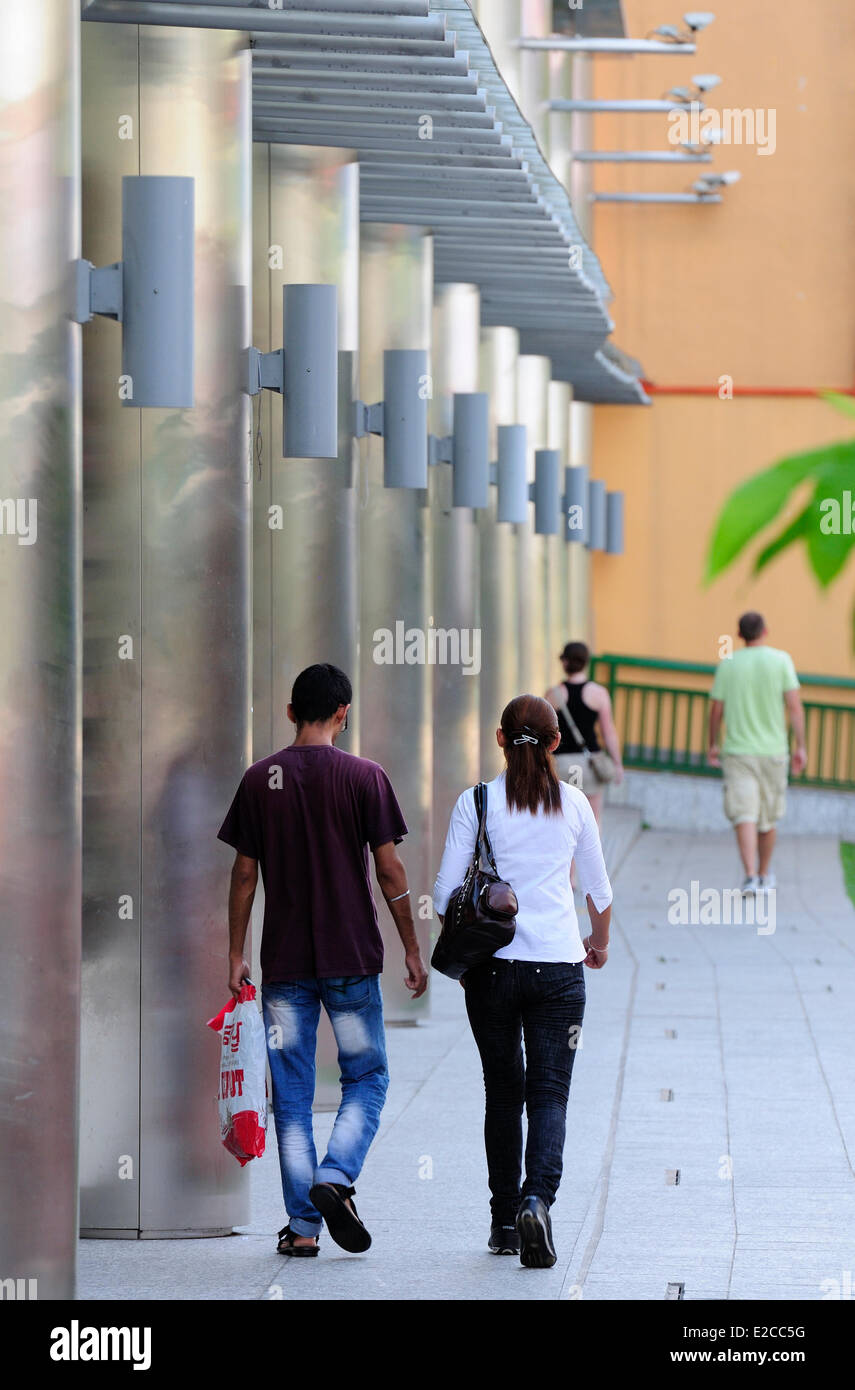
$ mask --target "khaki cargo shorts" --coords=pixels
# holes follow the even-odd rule
[[[729,821],[735,825],[745,822],[756,822],[759,831],[769,831],[785,814],[789,760],[787,756],[725,755],[722,759],[724,786],[724,810]]]

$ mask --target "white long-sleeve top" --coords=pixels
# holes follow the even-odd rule
[[[612,890],[606,871],[597,824],[585,794],[568,783],[561,781],[563,815],[508,810],[504,771],[487,784],[487,829],[499,875],[513,887],[519,903],[514,941],[494,954],[510,960],[577,963],[585,958],[570,882],[570,863],[575,857],[578,885],[584,894],[589,894],[597,910],[602,912],[612,901]],[[462,883],[474,851],[478,822],[475,807],[474,786],[461,793],[452,812],[444,851],[432,898],[436,914],[444,914],[451,894]]]

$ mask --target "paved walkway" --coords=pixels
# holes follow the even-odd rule
[[[482,1130],[482,1077],[459,986],[434,975],[432,1016],[417,1029],[388,1030],[392,1083],[381,1129],[360,1181],[358,1202],[375,1242],[367,1256],[347,1256],[325,1236],[319,1260],[297,1262],[276,1256],[274,1234],[284,1221],[274,1145],[252,1169],[254,1223],[241,1235],[216,1241],[81,1242],[80,1297],[183,1299],[667,1299],[681,1286],[684,1299],[818,1299],[855,1293],[855,913],[844,891],[837,842],[828,838],[781,840],[775,931],[764,935],[749,925],[669,925],[669,891],[731,886],[737,869],[730,835],[639,832],[637,815],[613,810],[605,839],[616,890],[613,947],[606,970],[587,973],[588,1010],[571,1092],[564,1180],[552,1215],[559,1262],[551,1271],[525,1271],[516,1259],[492,1257],[485,1248],[489,1222]],[[316,1118],[319,1148],[330,1130],[331,1114]]]

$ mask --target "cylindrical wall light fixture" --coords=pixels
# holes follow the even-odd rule
[[[335,458],[338,454],[338,357],[337,286],[325,284],[286,284],[283,289],[283,458]]]
[[[455,393],[453,397],[453,427],[452,462],[453,466],[452,505],[456,507],[485,508],[488,502],[489,469],[488,446],[488,397],[486,392]]]
[[[588,547],[592,550],[604,550],[606,542],[606,487],[605,482],[598,480],[589,480],[588,487]]]
[[[498,450],[497,471],[498,498],[497,503],[497,522],[524,523],[529,517],[526,447],[526,426],[517,424],[497,426],[497,446]]]
[[[620,491],[606,493],[606,552],[610,554],[624,554],[624,493]]]
[[[584,543],[588,540],[588,469],[586,465],[568,466],[564,471],[565,485],[564,508],[564,533],[566,541]]]
[[[384,392],[383,415],[384,453],[384,486],[391,487],[425,488],[427,484],[428,454],[428,379],[427,352],[423,349],[392,349],[384,351]]]
[[[194,405],[194,180],[190,177],[166,176],[125,176],[122,181],[122,375],[128,379],[128,389],[122,404],[133,407],[188,408]]]
[[[283,395],[283,458],[330,459],[338,457],[338,357],[337,286],[330,284],[288,284],[283,286],[283,348],[267,353],[250,346],[246,356],[246,390],[252,396],[267,388]]]
[[[535,477],[534,490],[535,512],[535,533],[545,535],[559,534],[560,526],[561,500],[560,495],[560,451],[556,449],[540,449],[535,451]]]

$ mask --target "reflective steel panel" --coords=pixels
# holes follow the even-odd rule
[[[494,737],[503,707],[519,693],[519,609],[517,599],[517,527],[496,521],[497,489],[491,486],[488,508],[478,516],[479,543],[481,650],[482,670],[479,678],[480,722],[480,777],[490,779],[503,767],[503,757]],[[517,380],[518,334],[514,328],[500,327],[481,329],[480,354],[480,387],[489,394],[490,461],[497,460],[497,426],[517,424]]]
[[[590,572],[590,556],[586,544],[570,544],[568,558],[569,592],[570,608],[568,626],[568,640],[582,640],[592,644],[596,637],[591,633],[589,588]],[[592,450],[593,406],[587,403],[572,401],[570,408],[570,465],[590,467]]]
[[[359,294],[359,164],[347,150],[254,144],[253,235],[253,343],[265,352],[282,347],[282,295],[284,284],[336,285],[339,344],[338,458],[315,459],[282,458],[282,397],[267,390],[253,401],[255,445],[253,471],[254,677],[253,758],[258,760],[293,740],[294,731],[285,714],[293,682],[300,670],[315,662],[330,661],[347,671],[354,689],[354,713],[359,710],[356,449],[351,427],[352,407],[356,394]],[[316,1108],[337,1107],[339,1097],[337,1051],[331,1027],[324,1013],[319,1029]],[[352,719],[338,746],[358,753],[358,717]],[[260,891],[255,914],[255,946],[259,947],[263,899]]]
[[[358,712],[361,754],[382,763],[392,780],[410,830],[402,847],[424,954],[429,950],[431,919],[430,898],[436,867],[431,849],[432,759],[431,685],[434,668],[419,658],[419,633],[424,641],[430,613],[430,522],[427,490],[383,487],[383,440],[373,436],[361,440],[361,472],[359,489],[360,585],[360,683]],[[382,399],[383,351],[388,348],[430,348],[432,293],[432,242],[418,227],[363,223],[361,228],[360,331],[360,399],[369,403]],[[414,1004],[403,983],[403,957],[396,931],[381,900],[380,913],[387,955],[383,986],[388,1022],[411,1023],[428,1009],[429,992]],[[392,637],[391,662],[384,661],[387,632]]]
[[[244,352],[250,341],[251,112],[250,57],[243,34],[143,27],[140,31],[142,173],[190,174],[196,181],[196,332],[195,407],[192,413],[147,411],[141,420],[143,681],[142,696],[142,841],[144,924],[141,960],[141,1076],[140,1229],[146,1233],[229,1227],[248,1219],[247,1178],[221,1146],[213,1116],[217,1071],[210,1037],[200,1025],[225,994],[225,908],[231,855],[214,837],[249,754],[251,680],[249,402],[244,393]]]
[[[249,344],[250,224],[250,67],[244,37],[222,32],[86,24],[84,254],[97,262],[118,257],[121,174],[181,175],[195,182],[195,407],[178,410],[121,408],[121,329],[106,320],[86,342],[85,799],[85,1033],[82,1225],[91,1233],[145,1235],[226,1231],[248,1219],[246,1176],[220,1145],[216,1112],[218,1048],[203,1024],[226,998],[226,904],[231,856],[215,835],[250,754],[250,414],[244,386],[244,351]]]
[[[142,896],[140,839],[142,666],[140,646],[140,413],[122,404],[122,326],[99,316],[84,327],[84,611],[83,796],[84,814],[80,1226],[135,1234],[139,1227],[139,1081]],[[83,254],[96,265],[110,264],[122,256],[122,177],[139,174],[138,34],[135,28],[89,24],[82,26],[82,75]]]
[[[549,625],[548,656],[549,685],[553,683],[562,675],[558,655],[569,637],[567,629],[570,617],[569,588],[569,564],[568,551],[571,547],[565,539],[566,514],[564,509],[565,469],[569,461],[569,436],[571,389],[568,383],[551,380],[548,390],[548,429],[549,447],[559,450],[559,470],[561,502],[561,523],[558,536],[547,537],[548,599],[548,621]]]
[[[453,465],[441,462],[430,470],[433,586],[429,627],[433,656],[433,806],[436,856],[441,855],[451,810],[460,793],[479,779],[479,683],[482,658],[478,579],[478,537],[474,510],[468,507],[453,507]],[[433,372],[432,431],[441,437],[451,434],[454,422],[453,393],[477,391],[480,299],[477,287],[465,284],[443,285],[436,290],[433,323],[432,368]]]
[[[520,639],[519,693],[543,694],[549,680],[550,662],[548,651],[548,581],[546,537],[534,533],[534,507],[532,503],[528,522],[516,527],[519,547],[517,572]],[[526,424],[530,482],[534,482],[534,455],[538,449],[548,447],[548,388],[551,371],[550,358],[522,354],[518,360],[518,414],[520,423]]]
[[[0,1277],[36,1281],[35,1297],[66,1300],[74,1295],[77,1199],[77,1114],[80,947],[80,328],[68,321],[71,261],[79,257],[79,7],[70,0],[5,0],[0,55],[0,626],[0,922],[4,949],[0,1034],[3,1059],[0,1116],[4,1132],[0,1160]]]

